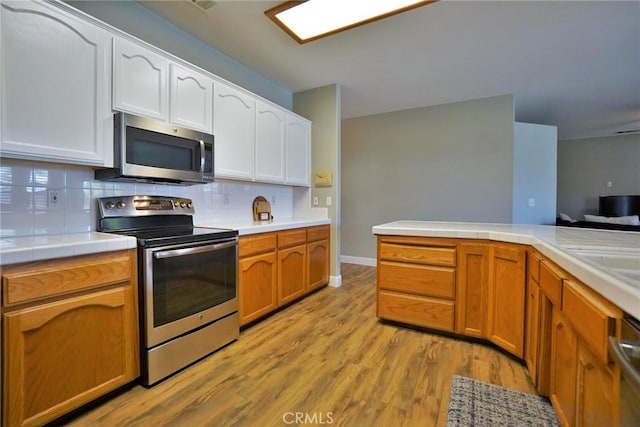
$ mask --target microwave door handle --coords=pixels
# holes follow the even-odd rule
[[[155,252],[153,255],[155,259],[160,259],[167,258],[190,255],[199,253],[210,252],[222,249],[236,246],[238,242],[234,241],[230,242],[202,246],[185,248],[163,251]]]
[[[201,155],[200,164],[200,172],[204,172],[206,155],[205,148],[205,144],[203,140],[200,140],[200,151]]]
[[[624,343],[619,342],[614,336],[609,336],[609,344],[610,354],[625,376],[630,382],[640,389],[640,372],[634,367],[622,348],[631,348],[637,350],[639,347]]]

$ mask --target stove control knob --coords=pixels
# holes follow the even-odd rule
[[[193,203],[189,202],[186,204],[187,208],[192,208],[192,204]]]
[[[105,204],[106,209],[113,209],[115,205],[114,204],[112,201],[107,201]]]
[[[122,209],[126,207],[126,203],[125,205],[124,201],[121,200],[116,203],[116,207],[119,209]]]
[[[174,207],[178,208],[180,205],[181,204],[177,201],[174,202]]]
[[[186,208],[186,206],[187,206],[185,202],[180,202],[180,207],[182,208]]]

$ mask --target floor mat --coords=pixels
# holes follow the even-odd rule
[[[447,427],[462,426],[559,426],[554,409],[548,399],[535,395],[512,390],[473,379],[455,375],[453,379],[451,388],[447,419]]]

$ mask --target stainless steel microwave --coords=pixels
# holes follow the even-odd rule
[[[179,127],[160,121],[119,112],[114,115],[114,168],[95,170],[96,180],[157,183],[189,185],[214,181],[214,136],[206,133]]]

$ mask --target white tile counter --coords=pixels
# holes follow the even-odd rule
[[[474,239],[483,239],[531,245],[568,272],[636,318],[640,319],[640,233],[537,225],[445,222],[417,221],[397,221],[372,227],[373,234]],[[625,266],[626,270],[611,267],[610,263],[601,261],[594,257],[583,256],[575,252],[580,250],[596,253],[612,253],[626,257],[631,266]]]
[[[135,238],[99,232],[83,232],[66,234],[0,238],[0,265],[6,265],[18,263],[73,256],[135,248],[137,244]]]
[[[326,225],[331,223],[330,219],[315,219],[293,218],[281,219],[269,221],[245,221],[241,220],[237,221],[214,221],[210,223],[197,223],[196,226],[238,230],[239,235],[247,235],[289,229]]]

